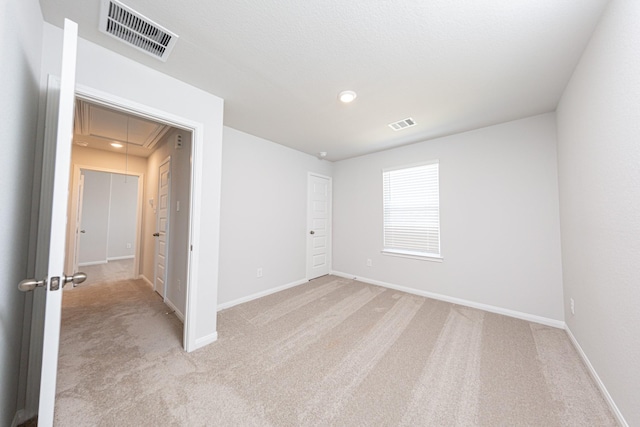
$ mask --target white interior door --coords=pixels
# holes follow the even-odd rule
[[[309,280],[330,273],[331,263],[331,178],[309,173],[308,178],[307,233],[307,279]]]
[[[36,254],[36,279],[40,280],[39,287],[34,289],[33,310],[27,391],[27,409],[34,412],[38,407],[38,426],[52,426],[53,422],[60,329],[62,293],[62,288],[66,278],[64,273],[67,209],[71,152],[72,131],[74,115],[74,101],[77,37],[77,24],[65,19],[62,52],[62,66],[59,80],[50,76],[47,93],[47,105],[39,221]]]
[[[158,194],[157,217],[156,233],[154,235],[156,239],[156,256],[155,281],[154,285],[155,289],[161,296],[165,297],[167,270],[167,259],[169,222],[170,190],[171,182],[170,169],[171,163],[169,157],[159,166],[158,183]]]

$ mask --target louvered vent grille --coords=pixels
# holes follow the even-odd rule
[[[416,125],[416,122],[411,118],[407,118],[397,122],[391,123],[387,126],[391,127],[394,131],[397,131],[405,129],[412,126]]]
[[[178,36],[128,7],[115,0],[104,0],[102,4],[102,11],[100,23],[100,30],[144,52],[164,61],[166,60],[177,40]]]

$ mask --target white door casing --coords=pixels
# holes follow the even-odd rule
[[[157,217],[156,226],[155,243],[155,271],[154,288],[165,300],[166,298],[167,259],[169,240],[169,229],[171,174],[171,158],[169,157],[159,165],[158,180]]]
[[[33,314],[27,390],[27,412],[35,407],[35,396],[38,395],[38,426],[53,426],[60,329],[62,294],[64,275],[67,212],[72,133],[74,114],[74,97],[77,39],[77,24],[65,18],[62,54],[62,63],[60,79],[49,76],[47,95],[47,109],[43,161],[43,177],[41,190],[39,223],[36,252],[36,274],[38,279],[47,278],[45,287],[34,290]],[[60,290],[50,290],[54,278],[60,278]],[[40,365],[38,382],[36,366]]]
[[[310,280],[330,273],[331,267],[331,197],[332,178],[312,173],[308,173],[307,198],[307,279]]]
[[[192,152],[191,181],[189,199],[191,205],[189,230],[190,244],[186,292],[186,306],[183,339],[184,349],[189,353],[213,341],[209,337],[198,339],[196,334],[198,289],[197,281],[199,276],[200,268],[199,256],[200,252],[201,228],[201,198],[203,183],[204,159],[204,124],[185,117],[176,115],[141,103],[77,83],[76,88],[76,96],[86,101],[132,114],[192,132]],[[92,169],[98,169],[93,167],[86,167]],[[140,185],[144,182],[140,180]],[[140,244],[136,245],[140,248]],[[112,172],[121,173],[117,171]]]

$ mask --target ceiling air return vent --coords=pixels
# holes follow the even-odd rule
[[[162,61],[166,61],[178,38],[178,36],[116,0],[103,0],[102,4],[100,20],[100,31],[118,39]]]
[[[391,123],[387,125],[395,131],[397,131],[405,129],[412,126],[416,125],[416,122],[411,118],[407,118],[397,122]]]

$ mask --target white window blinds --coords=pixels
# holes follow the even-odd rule
[[[435,162],[406,168],[383,171],[384,252],[408,255],[440,258],[439,188],[439,164]]]

